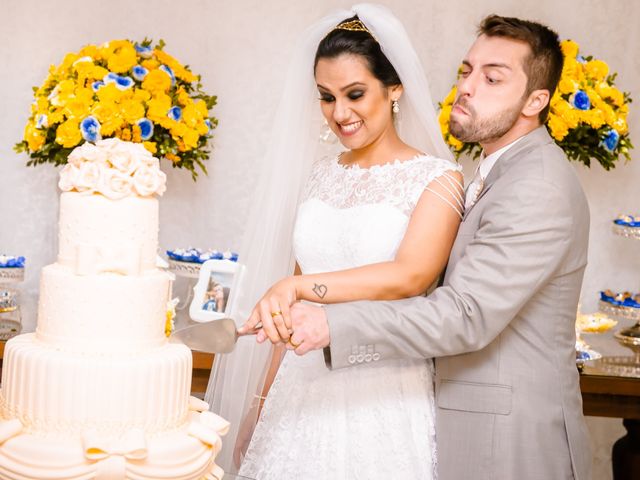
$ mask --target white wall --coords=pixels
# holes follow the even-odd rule
[[[39,270],[56,259],[56,221],[58,201],[56,170],[49,166],[25,168],[26,156],[13,153],[12,145],[21,138],[32,97],[31,87],[42,83],[50,63],[59,63],[66,52],[74,51],[87,43],[98,43],[117,38],[166,40],[167,50],[202,76],[207,92],[219,95],[219,104],[214,111],[220,122],[209,167],[211,174],[194,184],[187,173],[164,167],[169,176],[169,189],[161,203],[161,248],[192,245],[220,248],[238,248],[254,179],[254,168],[267,140],[271,116],[279,96],[287,58],[297,34],[309,24],[333,8],[350,6],[348,1],[241,0],[237,1],[185,0],[181,2],[166,0],[90,2],[75,0],[42,1],[32,0],[0,0],[0,232],[0,251],[28,256],[24,304],[26,329],[34,329]],[[640,2],[617,0],[399,0],[381,2],[390,6],[407,27],[426,68],[435,98],[443,98],[453,80],[457,64],[474,38],[476,25],[485,14],[498,13],[542,21],[557,30],[563,38],[573,38],[581,44],[582,51],[607,61],[619,75],[619,87],[632,92],[635,99],[629,121],[638,150],[633,153],[635,160],[606,173],[598,164],[589,169],[575,165],[592,207],[590,263],[585,278],[582,303],[585,310],[595,310],[598,290],[605,288],[640,291],[640,244],[611,235],[609,222],[620,213],[640,213],[640,81],[640,33]]]

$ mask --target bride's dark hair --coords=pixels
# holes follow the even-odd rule
[[[322,58],[335,58],[344,54],[349,54],[361,56],[366,60],[370,71],[386,87],[402,84],[394,67],[382,51],[379,44],[368,30],[341,29],[340,26],[360,22],[357,15],[343,21],[323,38],[319,44],[316,52],[314,64],[314,73],[318,62]]]

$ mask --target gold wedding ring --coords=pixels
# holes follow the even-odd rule
[[[281,316],[282,315],[282,311],[278,310],[280,311],[272,312],[270,313],[273,319],[274,318],[277,316]]]
[[[294,349],[296,349],[303,343],[301,340],[301,342],[297,344],[292,341],[292,336],[290,336],[288,342]]]

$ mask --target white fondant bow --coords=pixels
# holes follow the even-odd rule
[[[111,272],[126,275],[136,275],[140,273],[141,265],[141,254],[140,249],[131,246],[119,245],[106,245],[100,246],[85,244],[78,244],[76,248],[75,271],[76,275],[89,275],[98,273]]]
[[[90,431],[85,433],[83,440],[85,457],[89,460],[97,462],[96,480],[104,480],[118,478],[125,478],[126,472],[126,460],[141,460],[146,458],[148,454],[145,435],[144,431],[140,429],[131,429],[125,433],[122,437],[116,438],[112,438],[104,437],[96,432]]]
[[[191,412],[191,421],[189,425],[188,433],[205,444],[210,445],[214,452],[213,459],[222,448],[222,441],[220,437],[228,434],[230,423],[219,416],[209,411],[208,412],[209,404],[194,397],[190,397],[189,407]],[[219,480],[223,478],[224,470],[214,463],[211,472],[207,473],[206,480]]]

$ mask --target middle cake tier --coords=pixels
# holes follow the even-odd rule
[[[171,275],[161,270],[149,270],[138,276],[126,276],[112,273],[78,276],[68,267],[53,263],[42,269],[36,335],[38,340],[52,347],[68,351],[114,354],[120,352],[137,352],[160,347],[166,342],[164,330],[168,303],[171,293]]]
[[[190,350],[182,344],[166,344],[161,348],[143,353],[114,356],[100,356],[65,352],[50,348],[38,342],[33,333],[12,338],[6,345],[4,357],[7,366],[2,373],[2,409],[9,417],[18,418],[30,432],[61,437],[76,436],[88,431],[97,431],[104,434],[119,435],[133,428],[139,428],[150,434],[179,428],[188,421],[192,366],[192,356]]]

